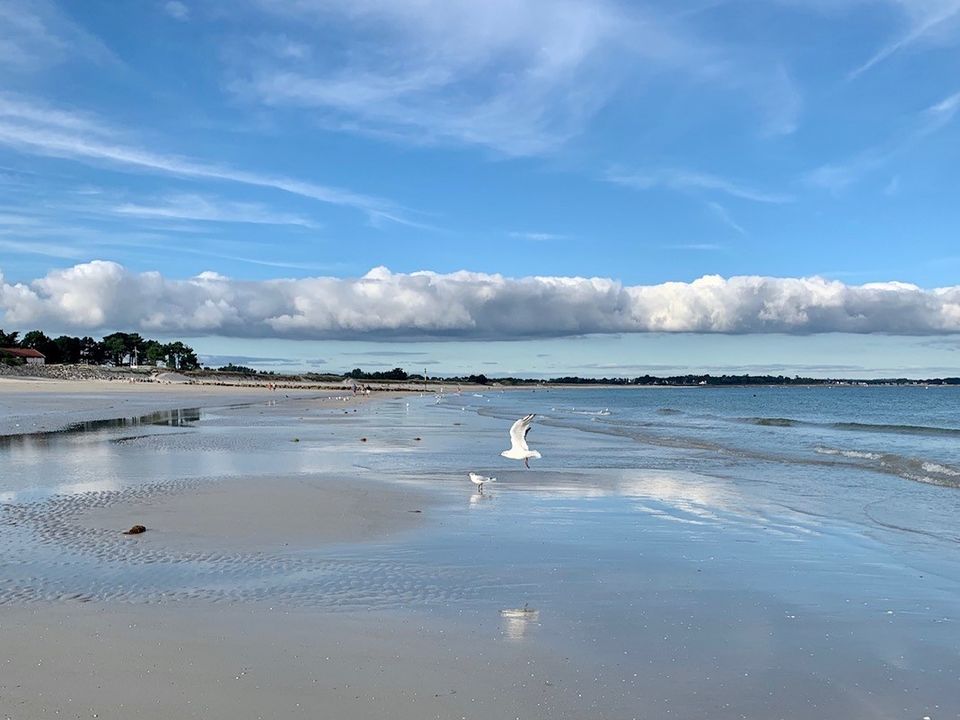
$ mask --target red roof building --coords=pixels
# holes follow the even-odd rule
[[[27,364],[45,364],[45,355],[34,349],[28,348],[0,348],[0,356],[21,358],[25,360]]]

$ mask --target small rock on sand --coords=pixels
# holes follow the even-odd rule
[[[146,531],[146,527],[138,524],[139,525],[134,525],[128,530],[123,533],[124,534],[131,535],[136,534],[140,534]]]

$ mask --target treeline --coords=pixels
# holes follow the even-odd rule
[[[960,378],[955,377],[918,380],[903,378],[871,379],[835,379],[777,375],[727,375],[715,376],[708,374],[689,374],[662,377],[646,375],[630,379],[626,378],[595,378],[563,377],[548,380],[548,384],[666,386],[771,386],[849,384],[881,385],[898,384],[960,385]]]
[[[409,374],[401,368],[397,368],[387,371],[366,372],[359,368],[356,368],[344,375],[344,379],[351,378],[357,380],[405,381],[412,380],[423,380],[423,375],[413,375]]]
[[[34,349],[43,354],[48,364],[80,364],[121,366],[132,364],[141,364],[165,367],[178,370],[193,370],[200,367],[198,357],[192,348],[179,341],[165,343],[142,337],[138,334],[118,332],[107,335],[98,340],[91,337],[78,337],[63,335],[52,339],[39,329],[28,332],[21,337],[19,332],[5,332],[0,328],[0,348]]]
[[[572,377],[551,378],[550,383],[561,384],[603,384],[653,386],[660,385],[681,386],[778,385],[814,385],[835,383],[835,380],[819,378],[792,377],[781,375],[725,375],[715,376],[708,374],[691,374],[667,376],[653,376],[648,374],[634,378],[606,378],[600,379]]]
[[[587,378],[576,376],[564,376],[547,379],[535,379],[515,377],[489,378],[483,374],[462,376],[435,376],[430,379],[442,382],[487,385],[494,383],[503,386],[564,385],[663,386],[771,386],[849,384],[882,385],[903,385],[914,384],[937,385],[960,385],[960,377],[937,378],[922,380],[904,378],[862,379],[813,378],[797,376],[773,375],[729,375],[691,374],[667,376],[653,376],[649,374],[632,378],[617,377]],[[407,373],[399,367],[388,371],[368,372],[356,368],[342,377],[360,380],[421,381],[425,379],[423,375]]]
[[[359,368],[354,369],[344,375],[344,379],[392,381],[407,381],[414,382],[428,380],[423,374],[409,373],[398,367],[388,371],[382,371],[366,372]],[[435,381],[452,382],[486,385],[493,381],[482,374],[462,377],[442,377],[436,376],[429,378]],[[496,380],[502,384],[510,384],[511,379]],[[515,382],[533,383],[538,381],[528,380]]]

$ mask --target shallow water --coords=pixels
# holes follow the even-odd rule
[[[341,410],[304,400],[178,413],[160,419],[101,425],[0,443],[1,604],[38,601],[261,603],[332,610],[376,609],[494,622],[503,641],[590,660],[608,713],[643,696],[651,716],[663,716],[678,697],[704,692],[703,716],[727,716],[724,698],[749,716],[770,716],[771,709],[792,702],[792,717],[819,717],[828,710],[858,717],[960,717],[960,565],[957,560],[960,490],[950,474],[959,467],[960,388],[728,388],[716,389],[539,390],[407,398]],[[389,540],[272,552],[184,552],[131,543],[114,533],[93,532],[77,519],[88,508],[187,491],[199,483],[222,482],[227,493],[231,477],[262,478],[326,472],[425,487],[440,497],[423,528]],[[545,456],[529,470],[501,458],[511,420],[530,411],[539,414],[529,442]],[[465,477],[469,469],[499,478],[481,497]],[[527,605],[537,614],[501,618],[500,611]]]

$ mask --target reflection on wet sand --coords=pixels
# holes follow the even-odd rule
[[[581,471],[539,473],[534,482],[521,472],[504,476],[501,491],[531,493],[546,500],[582,500],[624,498],[631,499],[633,510],[660,520],[682,525],[711,525],[757,529],[799,537],[817,532],[820,522],[816,517],[793,512],[781,506],[766,503],[756,497],[746,497],[733,481],[721,477],[681,470],[664,471],[639,469],[621,470],[597,470],[587,473]]]
[[[532,609],[526,605],[522,608],[501,610],[500,613],[504,623],[504,634],[506,638],[512,641],[518,641],[523,640],[534,626],[539,625],[539,618],[540,614],[538,610]]]
[[[473,508],[482,508],[488,506],[487,504],[496,496],[488,492],[489,493],[472,493],[469,499],[470,506]]]
[[[197,408],[180,409],[159,411],[141,416],[88,421],[73,423],[59,430],[10,435],[0,435],[0,450],[11,448],[43,448],[59,442],[76,440],[76,436],[101,433],[112,430],[151,426],[185,427],[197,422],[201,419],[201,410]]]

